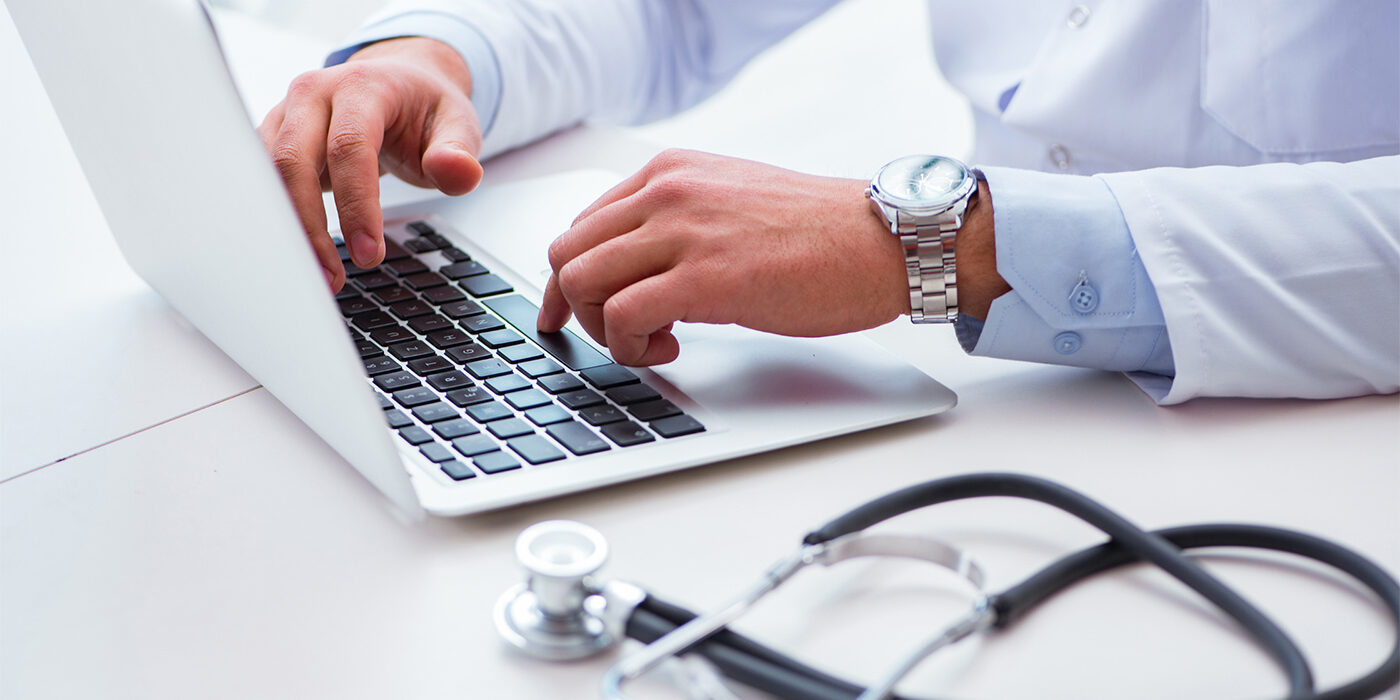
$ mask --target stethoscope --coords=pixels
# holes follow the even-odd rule
[[[495,626],[509,644],[533,656],[553,660],[579,659],[599,652],[628,636],[646,645],[621,659],[603,677],[604,698],[623,699],[622,686],[675,655],[698,655],[728,678],[780,697],[819,700],[871,700],[893,696],[894,685],[930,654],[982,631],[1006,629],[1049,597],[1097,573],[1139,561],[1151,562],[1197,592],[1231,618],[1279,664],[1289,680],[1289,698],[1370,698],[1400,683],[1400,585],[1378,565],[1348,548],[1308,534],[1274,527],[1242,524],[1206,524],[1145,531],[1085,495],[1051,481],[1023,474],[989,473],[942,478],[902,489],[859,506],[806,535],[799,549],[770,568],[756,584],[714,612],[699,615],[659,599],[635,585],[620,581],[594,582],[593,575],[608,557],[608,545],[596,530],[572,521],[546,521],[527,528],[516,540],[516,555],[528,573],[528,581],[506,592],[495,609]],[[971,590],[972,609],[893,666],[880,681],[866,688],[821,672],[725,628],[802,568],[818,564],[829,566],[863,557],[902,557],[928,562],[952,572]],[[1386,660],[1369,672],[1339,687],[1317,692],[1309,665],[1295,643],[1273,621],[1183,552],[1204,547],[1245,547],[1290,553],[1328,565],[1356,579],[1379,598],[1397,627],[1397,640]],[[1067,555],[999,594],[984,591],[982,568],[961,550],[930,538],[863,532],[866,528],[898,515],[933,504],[990,496],[1025,498],[1057,507],[1100,529],[1110,537],[1105,543]],[[731,697],[715,679],[710,697]]]

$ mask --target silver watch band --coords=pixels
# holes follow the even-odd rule
[[[902,210],[897,213],[896,220],[891,222],[892,233],[897,234],[904,249],[910,298],[911,320],[915,323],[953,323],[958,317],[958,294],[956,278],[955,238],[962,224],[963,206],[932,217],[918,217]]]

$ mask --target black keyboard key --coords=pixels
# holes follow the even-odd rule
[[[461,262],[457,262],[444,266],[439,269],[440,273],[449,279],[456,280],[471,276],[487,274],[490,270],[478,262],[471,260]]]
[[[446,303],[441,307],[440,311],[451,318],[457,319],[486,313],[475,301],[467,300]]]
[[[510,393],[504,396],[506,403],[518,410],[524,411],[530,409],[551,404],[552,402],[551,398],[537,389],[532,388],[521,391]]]
[[[562,366],[550,359],[542,358],[522,363],[518,365],[518,369],[531,378],[538,378],[562,372],[563,370]]]
[[[473,419],[482,423],[510,418],[514,415],[512,411],[498,402],[491,400],[491,401],[469,405],[464,410]]]
[[[385,272],[375,271],[367,274],[361,274],[353,279],[353,283],[361,289],[367,291],[374,291],[378,289],[395,286],[397,285],[396,280]]]
[[[492,377],[499,376],[512,373],[510,366],[495,358],[491,358],[470,362],[464,365],[468,372],[478,379],[488,379]]]
[[[452,245],[448,239],[437,232],[430,232],[432,233],[423,234],[423,237],[427,239],[440,249],[442,248],[449,247]]]
[[[468,467],[459,460],[453,459],[440,463],[439,466],[443,472],[456,481],[460,481],[475,478],[476,474]]]
[[[494,392],[498,394],[504,394],[529,388],[531,385],[528,381],[518,375],[510,374],[491,378],[485,382],[486,386]]]
[[[446,354],[454,361],[460,364],[464,364],[480,360],[488,359],[492,357],[489,351],[479,345],[473,343],[465,345],[454,347],[446,351]]]
[[[540,464],[564,459],[565,454],[544,438],[538,435],[528,435],[507,440],[508,446],[530,464]]]
[[[438,232],[426,221],[419,220],[408,223],[405,228],[417,236],[422,236]]]
[[[570,369],[577,370],[611,364],[609,359],[570,331],[564,330],[554,333],[540,333],[536,327],[539,310],[535,304],[517,294],[483,302],[524,335],[532,340]]]
[[[349,261],[344,261],[344,267],[347,277],[353,279],[378,272],[379,267],[367,268],[361,268]]]
[[[445,392],[456,389],[473,386],[473,382],[461,371],[451,371],[438,373],[428,377],[428,384],[439,391]]]
[[[573,391],[584,388],[582,381],[569,374],[557,374],[543,377],[539,379],[539,385],[552,394],[559,394]]]
[[[406,408],[411,408],[432,403],[437,401],[437,395],[426,387],[417,386],[412,388],[404,389],[393,393],[394,400]]]
[[[463,331],[453,328],[436,331],[428,334],[428,341],[440,349],[444,349],[469,343],[472,339],[470,335]]]
[[[452,440],[453,447],[464,456],[471,457],[499,450],[498,444],[488,436],[481,434],[476,434],[469,436]]]
[[[654,441],[655,437],[644,428],[631,421],[623,421],[605,425],[600,428],[601,432],[609,439],[620,446],[625,447]]]
[[[364,360],[364,366],[366,371],[369,376],[376,376],[401,370],[403,368],[398,363],[391,359],[383,356],[378,356]]]
[[[388,347],[390,354],[399,359],[405,361],[434,354],[433,350],[427,344],[420,340],[416,339],[392,345]]]
[[[465,300],[465,296],[458,290],[452,287],[444,286],[428,288],[422,293],[424,299],[433,304],[438,305]]]
[[[586,369],[580,372],[582,378],[600,389],[609,389],[614,387],[637,383],[641,380],[636,374],[624,367],[614,364],[610,364]]]
[[[485,402],[490,401],[494,398],[485,388],[477,386],[472,386],[447,392],[446,397],[457,406],[464,407]]]
[[[388,397],[383,394],[378,392],[373,392],[378,402],[381,409],[389,409],[394,407],[393,402]]]
[[[558,396],[560,402],[568,408],[576,410],[603,403],[604,399],[597,393],[587,389],[581,389],[579,390],[563,393]]]
[[[680,414],[655,420],[650,423],[650,427],[659,434],[666,438],[671,438],[701,432],[705,430],[704,426],[691,416],[684,414]]]
[[[437,249],[437,246],[431,241],[422,237],[410,238],[404,243],[404,247],[414,253],[426,253]]]
[[[501,320],[494,317],[482,314],[484,315],[473,316],[460,321],[461,325],[468,330],[474,333],[482,333],[503,328],[504,324]]]
[[[385,418],[391,428],[397,429],[413,425],[413,420],[396,408],[384,411]]]
[[[390,374],[381,375],[374,378],[373,381],[376,386],[383,391],[388,392],[392,392],[411,387],[420,386],[420,380],[415,376],[405,371],[401,371]]]
[[[646,384],[638,383],[634,384],[621,386],[610,389],[604,392],[608,399],[620,405],[628,405],[662,398],[660,393]]]
[[[336,293],[334,297],[337,301],[341,301],[350,298],[356,297],[360,295],[360,291],[352,285],[344,285],[340,291]]]
[[[433,308],[426,303],[415,298],[396,303],[390,307],[390,311],[395,315],[401,319],[408,319],[433,313]]]
[[[427,376],[456,369],[456,365],[438,355],[433,355],[412,360],[408,364],[409,370],[420,376]]]
[[[563,409],[555,405],[545,405],[525,411],[525,416],[532,422],[540,426],[545,426],[572,420],[571,414]]]
[[[411,444],[416,446],[433,441],[433,437],[422,428],[416,425],[412,425],[400,429],[399,433],[402,438]]]
[[[362,313],[378,310],[378,306],[368,299],[358,295],[338,301],[341,313],[347,317]]]
[[[470,260],[471,256],[465,252],[453,246],[448,246],[439,251],[444,257],[453,262],[460,262]]]
[[[357,328],[364,331],[369,331],[378,328],[387,326],[396,325],[397,322],[395,318],[386,312],[382,311],[374,311],[366,313],[358,314],[350,319],[351,323]]]
[[[592,425],[597,426],[625,420],[626,416],[618,409],[612,406],[605,404],[586,408],[579,411],[579,417]]]
[[[408,323],[409,327],[418,333],[425,334],[435,331],[454,327],[452,322],[445,318],[436,314],[425,315],[411,319]]]
[[[415,339],[415,335],[408,331],[401,326],[395,325],[391,326],[386,326],[376,329],[370,333],[370,338],[377,343],[385,346],[404,341]]]
[[[519,462],[509,455],[499,450],[476,456],[473,460],[473,464],[482,471],[488,474],[492,474],[520,468]]]
[[[546,432],[571,452],[579,456],[609,450],[609,445],[595,434],[591,430],[575,421],[551,425],[545,428]]]
[[[427,266],[419,260],[409,257],[386,263],[382,266],[397,277],[403,277],[428,271]]]
[[[501,357],[512,363],[519,363],[544,357],[542,351],[532,345],[522,343],[520,344],[512,345],[502,348],[499,354]]]
[[[372,295],[375,300],[382,304],[389,305],[417,298],[409,289],[396,285],[394,286],[376,290]]]
[[[500,348],[524,342],[524,338],[518,334],[508,329],[500,329],[479,334],[479,338],[481,342],[491,348]]]
[[[385,247],[385,262],[398,260],[404,258],[409,257],[409,252],[392,239],[386,237],[384,241]]]
[[[448,282],[441,276],[436,273],[429,271],[425,271],[404,278],[404,282],[412,289],[419,291],[433,287],[444,285]]]
[[[382,355],[382,350],[375,344],[368,340],[361,338],[354,339],[356,350],[361,358],[365,359],[376,356]]]
[[[429,460],[436,463],[443,463],[455,459],[454,455],[444,446],[438,443],[434,442],[420,446],[420,452]]]
[[[451,440],[479,433],[479,429],[470,421],[464,418],[457,418],[455,419],[439,422],[432,426],[434,432],[445,439]]]
[[[627,407],[628,412],[637,418],[644,421],[651,421],[670,416],[682,414],[682,412],[676,405],[665,399],[657,400],[634,404]]]
[[[412,412],[415,418],[424,423],[433,423],[446,420],[457,419],[460,415],[457,410],[445,403],[440,401],[433,403],[424,405],[413,408]]]
[[[465,278],[459,281],[459,285],[473,297],[481,297],[510,292],[514,291],[513,287],[495,274],[485,274]]]
[[[486,428],[497,437],[503,439],[507,439],[535,433],[533,427],[519,418],[512,417],[505,419],[487,423]]]

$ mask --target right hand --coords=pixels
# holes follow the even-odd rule
[[[465,194],[475,188],[483,176],[478,157],[482,138],[480,123],[469,98],[472,79],[464,61],[453,48],[436,40],[413,37],[375,43],[354,54],[347,63],[302,74],[291,83],[286,97],[270,111],[258,130],[283,179],[332,289],[341,289],[346,274],[328,231],[322,191],[333,191],[339,222],[353,262],[364,269],[378,265],[384,257],[383,227],[378,178],[387,171],[416,186],[435,188],[449,195]]]

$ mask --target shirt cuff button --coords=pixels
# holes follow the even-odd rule
[[[1078,333],[1071,331],[1066,331],[1055,336],[1052,342],[1055,352],[1062,355],[1069,355],[1078,351],[1082,346],[1082,338]]]

